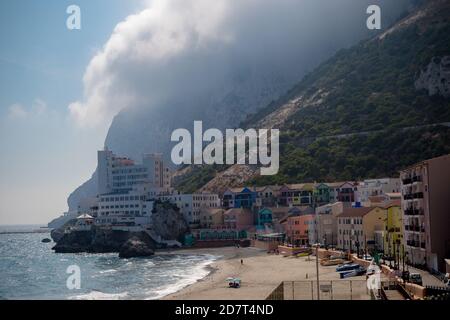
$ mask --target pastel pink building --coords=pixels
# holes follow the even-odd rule
[[[233,208],[228,210],[224,214],[224,225],[226,228],[240,230],[246,230],[254,226],[254,215],[252,211],[248,209],[240,208]]]
[[[287,242],[296,246],[304,245],[308,245],[309,233],[309,224],[314,220],[314,216],[309,214],[310,215],[301,215],[291,216],[287,217],[283,223],[286,235]]]

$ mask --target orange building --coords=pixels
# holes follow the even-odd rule
[[[287,242],[296,246],[308,245],[309,233],[308,235],[309,229],[309,224],[314,220],[314,216],[310,214],[306,215],[296,215],[290,216],[284,219],[282,223],[286,234],[286,238]]]

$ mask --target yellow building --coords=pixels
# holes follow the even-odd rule
[[[337,215],[338,221],[338,248],[355,252],[359,249],[360,253],[368,251],[380,250],[377,247],[376,236],[378,233],[383,231],[385,225],[386,209],[378,207],[360,207],[356,208],[350,207],[344,209],[342,213]]]
[[[386,212],[386,217],[384,233],[384,239],[383,248],[384,254],[391,257],[400,255],[401,257],[403,254],[403,224],[402,217],[401,204],[400,200],[392,201],[385,206]]]
[[[200,213],[200,227],[203,228],[218,228],[223,227],[224,221],[224,214],[225,210],[224,209],[216,208],[201,208]]]

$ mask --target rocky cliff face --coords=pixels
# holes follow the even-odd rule
[[[444,123],[450,121],[450,110],[448,106],[450,75],[450,2],[445,0],[426,1],[386,31],[350,48],[342,50],[305,77],[278,100],[248,117],[242,125],[247,128],[277,128],[281,130],[280,145],[280,173],[274,176],[258,177],[251,173],[256,171],[248,165],[241,165],[237,168],[226,168],[213,172],[208,168],[186,171],[177,179],[189,182],[180,185],[189,189],[213,189],[221,186],[223,178],[229,178],[234,171],[234,177],[227,180],[238,182],[251,185],[280,184],[298,182],[353,180],[363,178],[397,175],[399,170],[414,163],[450,152],[449,140],[450,130]],[[197,177],[209,176],[212,181],[198,185],[203,179],[195,179],[188,176],[193,174]]]
[[[134,232],[100,229],[95,227],[90,231],[76,231],[64,234],[57,242],[57,243],[52,249],[57,253],[77,253],[81,252],[98,253],[104,253],[119,252],[122,250],[127,250],[131,243],[126,243],[131,239],[140,243],[139,248],[141,248],[134,253],[138,256],[140,251],[148,253],[156,248],[156,244],[148,234],[144,232]],[[123,246],[127,244],[125,248]]]
[[[426,90],[430,96],[438,95],[442,96],[446,98],[450,97],[450,56],[445,56],[441,58],[435,56],[423,71],[422,69],[418,78],[415,82],[415,86],[417,90]]]
[[[177,240],[181,242],[183,239],[185,234],[189,232],[189,228],[188,224],[184,218],[182,214],[177,207],[169,203],[165,203],[157,202],[152,216],[153,225],[152,230],[155,234],[163,239],[168,240]]]
[[[232,3],[246,3],[236,12],[242,19],[237,23],[238,16],[232,15],[226,29],[216,35],[227,38],[223,47],[215,45],[204,54],[201,44],[185,45],[196,49],[171,58],[163,59],[163,74],[158,77],[153,74],[161,67],[153,65],[153,57],[145,61],[141,56],[141,51],[133,53],[135,48],[156,46],[153,51],[159,51],[160,41],[152,40],[154,32],[141,30],[142,37],[131,38],[135,41],[121,54],[116,52],[112,55],[120,61],[112,60],[107,79],[126,79],[117,87],[102,89],[112,101],[119,95],[115,91],[124,90],[123,96],[136,96],[131,102],[121,106],[110,127],[105,144],[118,154],[139,159],[143,153],[162,152],[169,158],[171,148],[170,135],[173,130],[179,128],[192,129],[193,120],[203,120],[205,128],[236,128],[247,115],[258,111],[279,98],[308,72],[339,49],[353,44],[367,36],[371,32],[365,28],[365,11],[371,1],[350,0],[343,4],[336,4],[332,1],[325,6],[313,1],[286,1],[279,5],[277,1],[269,1],[261,5],[252,1],[228,1]],[[383,8],[389,11],[382,23],[388,25],[414,1],[410,0],[384,1]],[[81,197],[95,195],[95,177],[72,193],[69,199],[69,206],[73,211]],[[320,19],[313,19],[310,15],[324,13]],[[189,20],[189,26],[198,22]],[[98,78],[105,78],[102,73]]]
[[[57,253],[73,253],[82,252],[99,253],[120,252],[122,257],[139,256],[145,256],[153,254],[154,249],[162,245],[156,242],[158,239],[167,240],[177,240],[182,241],[185,234],[189,232],[189,228],[187,223],[177,207],[167,202],[156,202],[152,216],[153,226],[149,233],[145,232],[133,232],[107,229],[94,226],[90,231],[72,231],[69,233],[65,232],[67,228],[73,227],[77,220],[72,220],[60,228],[52,231],[51,236],[56,243],[53,249]]]

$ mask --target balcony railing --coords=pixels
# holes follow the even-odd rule
[[[407,193],[403,196],[404,201],[405,200],[419,199],[423,199],[423,196],[424,198],[423,192],[419,192],[413,193],[409,192]]]
[[[409,240],[408,239],[407,244],[408,246],[415,247],[419,247],[420,244],[419,241]]]
[[[402,180],[403,185],[407,185],[412,183],[412,179],[409,177]]]
[[[421,226],[415,225],[405,225],[405,229],[406,231],[421,232],[425,232],[425,228]]]
[[[424,215],[424,210],[421,208],[408,208],[404,210],[405,215],[410,216],[420,215]]]

